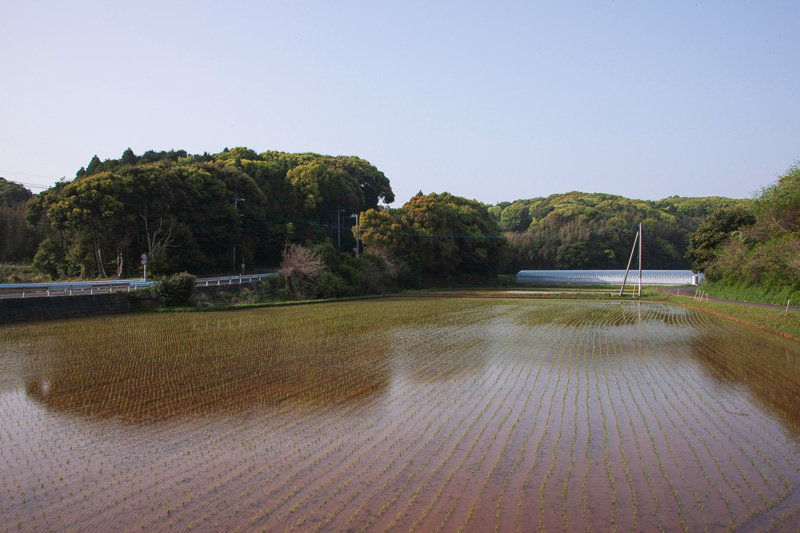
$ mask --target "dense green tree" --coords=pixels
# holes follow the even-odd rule
[[[30,190],[19,184],[9,181],[4,178],[0,177],[0,206],[10,207],[13,208],[25,204],[33,195]]]
[[[126,223],[125,200],[131,189],[131,182],[107,172],[102,172],[74,181],[63,187],[51,190],[51,194],[42,193],[42,206],[37,203],[31,206],[30,213],[34,222],[39,222],[36,213],[42,212],[53,223],[55,230],[68,231],[79,236],[80,240],[89,243],[93,252],[96,271],[100,277],[108,277],[106,267],[110,264],[108,254],[114,254],[113,262],[119,276],[122,268],[121,255],[126,243],[125,227]]]
[[[43,241],[46,235],[46,227],[42,224],[35,226],[28,224],[25,218],[26,203],[34,196],[31,191],[19,184],[0,178],[0,262],[13,262],[30,261],[35,254],[39,243]]]
[[[689,238],[689,246],[685,257],[690,261],[694,270],[702,273],[706,268],[716,257],[718,247],[744,226],[752,225],[755,221],[755,216],[749,211],[739,206],[720,208],[707,218]]]
[[[167,274],[183,270],[201,273],[239,271],[239,264],[277,266],[284,246],[293,242],[312,243],[330,240],[342,229],[335,225],[336,220],[349,220],[349,215],[394,199],[387,178],[373,166],[359,158],[273,152],[259,153],[239,146],[218,154],[189,155],[183,150],[163,152],[148,151],[138,157],[128,148],[119,160],[100,161],[97,156],[70,182],[63,181],[28,202],[27,218],[31,223],[46,222],[53,231],[35,262],[37,268],[55,277],[81,275],[135,275],[141,272],[138,256],[147,252],[150,271]],[[346,246],[350,248],[355,239],[345,231]]]
[[[728,238],[721,241],[716,247],[707,263],[706,272],[709,279],[729,284],[758,285],[768,292],[800,291],[800,163],[795,163],[775,183],[763,188],[760,195],[752,203],[751,210],[754,222],[728,234]],[[700,233],[692,238],[702,240],[704,234]],[[735,226],[736,218],[730,227]],[[753,219],[747,217],[747,223]]]
[[[86,168],[87,175],[90,175],[100,171],[102,164],[100,160],[97,155],[94,155],[89,164]]]
[[[522,202],[515,202],[502,210],[500,217],[500,228],[504,231],[526,231],[529,227],[532,221],[530,213],[529,206]]]
[[[505,257],[507,244],[484,204],[445,193],[424,195],[420,193],[411,199],[401,209],[385,210],[370,209],[361,215],[361,235],[367,251],[388,252],[394,259],[407,266],[407,283],[413,285],[428,283],[444,284],[485,280],[497,274]]]
[[[137,164],[137,158],[133,152],[130,147],[124,151],[120,160],[121,165],[129,166]]]
[[[800,163],[795,163],[775,183],[763,188],[760,195],[753,203],[752,210],[758,220],[760,237],[777,236],[794,233],[800,230]]]
[[[643,262],[645,268],[686,268],[690,265],[683,257],[688,241],[688,234],[696,229],[703,217],[720,206],[739,205],[745,201],[722,198],[688,198],[672,197],[656,202],[630,199],[610,194],[571,192],[509,203],[505,202],[493,207],[490,212],[507,233],[510,247],[509,272],[515,272],[522,269],[624,269],[639,223],[643,224],[644,233]]]

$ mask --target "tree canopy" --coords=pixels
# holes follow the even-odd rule
[[[0,177],[0,262],[11,262],[28,261],[32,259],[40,242],[44,239],[46,230],[44,225],[32,226],[26,223],[25,216],[25,210],[28,200],[33,197],[32,191],[23,186]]]
[[[704,217],[723,206],[744,205],[747,201],[716,197],[700,198],[683,198],[675,196],[657,201],[636,200],[610,194],[571,192],[567,193],[503,203],[492,206],[489,212],[509,238],[510,254],[509,271],[514,272],[523,269],[607,269],[624,268],[639,224],[643,225],[645,239],[643,262],[646,268],[686,268],[690,265],[684,257],[690,233],[697,229]]]
[[[446,193],[424,195],[420,193],[409,200],[402,208],[381,210],[371,209],[361,215],[361,234],[366,250],[389,255],[403,264],[409,285],[432,284],[444,284],[485,280],[499,273],[505,257],[507,244],[484,204]]]
[[[761,189],[759,196],[752,202],[747,213],[735,219],[731,225],[719,228],[720,233],[725,232],[718,241],[708,242],[702,252],[713,247],[706,263],[706,274],[712,280],[735,284],[746,284],[760,286],[770,291],[800,291],[800,162],[796,162],[774,183]],[[692,238],[702,243],[706,243],[705,235],[713,230],[715,224],[719,225],[730,218],[729,212],[717,213],[707,221],[708,228],[702,226]]]
[[[0,206],[15,208],[26,203],[33,195],[31,191],[23,186],[0,177]]]
[[[148,151],[138,157],[128,148],[120,159],[101,161],[96,156],[69,181],[63,181],[28,201],[27,218],[32,223],[46,221],[53,230],[39,248],[33,266],[54,277],[75,276],[120,276],[140,273],[139,255],[146,252],[152,271],[167,273],[189,270],[198,273],[238,270],[240,264],[277,266],[282,248],[293,243],[320,242],[331,238],[333,225],[351,215],[395,200],[388,179],[370,163],[357,157],[275,152],[258,153],[240,146],[217,154],[189,155],[183,150],[164,152]],[[353,239],[345,235],[349,247]]]
[[[717,256],[717,248],[743,227],[752,225],[756,220],[754,215],[749,210],[739,206],[721,207],[705,219],[695,232],[690,235],[686,257],[691,263],[694,271],[704,272]]]

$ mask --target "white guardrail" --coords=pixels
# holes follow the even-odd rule
[[[154,281],[146,281],[142,279],[130,279],[126,280],[115,280],[71,282],[37,283],[22,283],[0,284],[0,295],[7,298],[19,297],[23,298],[33,296],[67,296],[87,294],[105,294],[119,292],[129,292],[152,286]],[[269,273],[246,275],[205,278],[196,278],[197,287],[239,284],[252,282],[275,276],[275,272]]]

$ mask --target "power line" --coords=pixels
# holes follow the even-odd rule
[[[9,183],[13,183],[28,188],[33,188],[45,190],[50,188],[50,186],[45,186],[37,184],[23,182],[6,179]]]
[[[7,170],[1,170],[0,168],[0,173],[8,174],[13,175],[21,175],[25,176],[41,178],[54,181],[55,182],[63,178],[57,178],[50,176],[46,176],[35,174],[30,173]],[[21,181],[13,180],[6,178],[8,181],[12,181],[21,185],[28,187],[33,187],[42,189],[46,189],[52,186],[43,186],[38,184],[26,183]]]

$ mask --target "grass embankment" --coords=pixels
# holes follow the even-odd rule
[[[744,302],[754,302],[787,306],[787,301],[791,300],[796,305],[800,305],[800,292],[791,290],[787,288],[779,290],[767,290],[762,287],[740,284],[731,284],[708,282],[701,287],[709,296],[719,298]]]
[[[654,291],[644,291],[644,299],[668,301],[727,318],[789,337],[800,341],[800,313],[791,310],[787,312],[783,310],[748,306],[743,304],[732,304],[702,301],[696,300],[690,296],[674,296],[658,293]]]
[[[0,283],[32,283],[45,282],[49,281],[48,276],[40,274],[34,271],[31,265],[23,264],[0,263]]]

